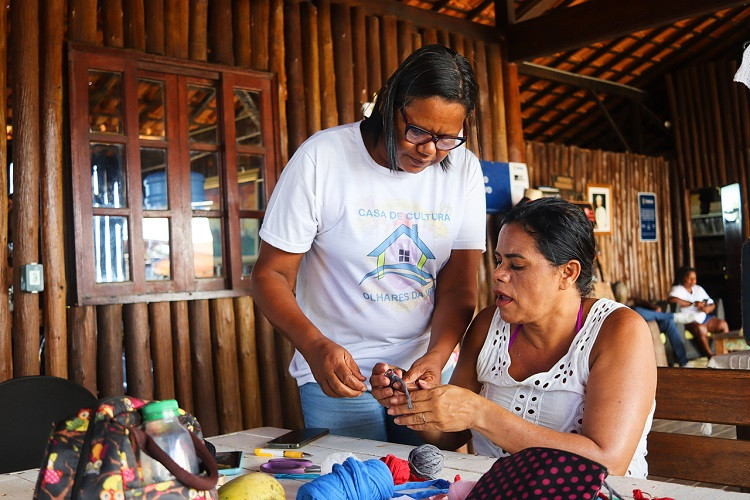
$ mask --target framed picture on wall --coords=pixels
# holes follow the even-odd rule
[[[608,184],[587,184],[587,199],[593,208],[595,221],[594,232],[598,234],[609,234],[612,230],[612,209],[613,205],[612,192],[612,186]]]

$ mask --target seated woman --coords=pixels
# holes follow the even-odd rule
[[[682,311],[694,313],[694,321],[686,324],[686,328],[696,337],[703,352],[710,358],[713,354],[710,348],[707,332],[722,333],[729,331],[727,322],[710,314],[716,307],[714,302],[704,289],[697,284],[697,275],[694,267],[684,266],[677,270],[675,282],[667,300],[680,306]]]
[[[656,369],[651,334],[644,320],[632,310],[611,300],[587,298],[591,290],[595,249],[592,225],[577,207],[559,198],[545,198],[519,204],[504,217],[495,253],[497,266],[494,272],[496,303],[480,312],[468,329],[450,385],[431,386],[407,373],[402,377],[411,391],[412,410],[398,384],[393,389],[384,373],[390,367],[382,362],[375,366],[371,379],[373,394],[394,415],[399,415],[395,422],[420,432],[422,438],[444,449],[456,449],[471,439],[478,454],[501,457],[528,447],[541,446],[572,451],[603,464],[614,474],[647,477],[646,438],[652,423],[656,382]]]

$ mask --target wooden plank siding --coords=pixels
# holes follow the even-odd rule
[[[69,188],[66,176],[60,181],[61,165],[69,167],[69,158],[59,159],[60,127],[70,117],[62,114],[67,95],[60,100],[51,85],[64,80],[66,68],[60,57],[66,40],[200,61],[221,62],[275,74],[278,87],[280,169],[302,141],[320,129],[361,118],[361,109],[414,47],[436,42],[452,45],[472,60],[481,90],[475,126],[466,131],[473,137],[468,145],[489,161],[521,160],[525,154],[533,185],[550,182],[550,174],[572,175],[577,182],[611,182],[618,174],[624,183],[615,185],[615,221],[622,217],[629,225],[616,224],[616,236],[597,237],[611,267],[610,276],[628,280],[632,290],[651,297],[663,296],[673,269],[668,235],[670,234],[668,165],[662,160],[534,144],[523,145],[516,72],[505,61],[498,37],[494,44],[487,28],[403,5],[380,5],[376,0],[320,0],[317,3],[274,0],[68,0],[65,38],[47,29],[54,20],[37,14],[36,1],[18,2],[19,9],[11,9],[12,23],[27,26],[28,30],[5,30],[6,8],[0,12],[0,33],[11,32],[11,38],[0,41],[0,61],[13,61],[14,130],[16,192],[12,220],[8,223],[7,199],[0,193],[0,261],[5,262],[9,228],[11,225],[17,243],[13,257],[13,282],[17,288],[20,265],[41,259],[49,280],[42,295],[15,293],[16,308],[11,319],[0,294],[0,382],[13,376],[39,373],[39,325],[48,337],[45,370],[69,377],[100,396],[122,393],[124,382],[130,395],[153,398],[175,397],[183,408],[197,415],[207,435],[261,425],[300,426],[302,420],[296,383],[286,371],[293,349],[255,308],[251,297],[124,305],[122,306],[68,306],[58,298],[73,282],[69,273],[66,282],[61,258],[69,262],[76,257],[51,246],[72,236],[67,213],[60,221],[45,224],[39,244],[39,200],[51,206],[42,207],[45,219],[58,220]],[[624,200],[637,190],[657,191],[660,203],[660,243],[642,249],[633,241],[634,202],[626,206]],[[486,261],[479,276],[484,304],[490,302],[492,263]],[[732,155],[747,168],[748,150]],[[0,106],[0,128],[7,121],[5,106]],[[40,51],[39,31],[45,32],[44,50]],[[39,139],[42,116],[48,126]],[[37,170],[41,160],[47,173],[42,177]],[[11,353],[10,331],[14,333],[14,352]],[[38,65],[44,82],[35,80]],[[719,96],[720,105],[734,96]],[[122,376],[124,352],[126,377]]]
[[[528,142],[525,151],[531,185],[550,185],[554,175],[564,175],[574,177],[574,191],[585,192],[587,183],[612,184],[613,230],[611,234],[596,234],[597,245],[605,264],[605,279],[611,282],[624,281],[633,294],[645,299],[664,300],[670,290],[674,266],[672,248],[672,219],[669,179],[670,164],[663,159],[630,154],[622,154],[588,150],[561,145]],[[657,199],[657,221],[659,238],[657,242],[639,242],[638,237],[639,218],[637,192],[655,192]]]

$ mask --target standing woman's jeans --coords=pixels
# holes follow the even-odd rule
[[[654,311],[643,307],[634,307],[634,310],[642,316],[647,321],[655,320],[661,332],[664,332],[672,346],[675,357],[680,366],[685,366],[688,362],[685,349],[682,338],[676,326],[673,313],[667,313]]]
[[[412,445],[424,444],[416,432],[404,426],[397,425],[393,421],[394,417],[387,415],[386,410],[368,391],[355,398],[333,398],[324,394],[318,383],[308,383],[299,387],[305,427],[328,428],[332,434]]]

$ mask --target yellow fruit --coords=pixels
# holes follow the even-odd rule
[[[219,500],[285,500],[285,493],[283,488],[279,481],[269,474],[261,472],[249,472],[230,481],[221,486],[218,491]]]

